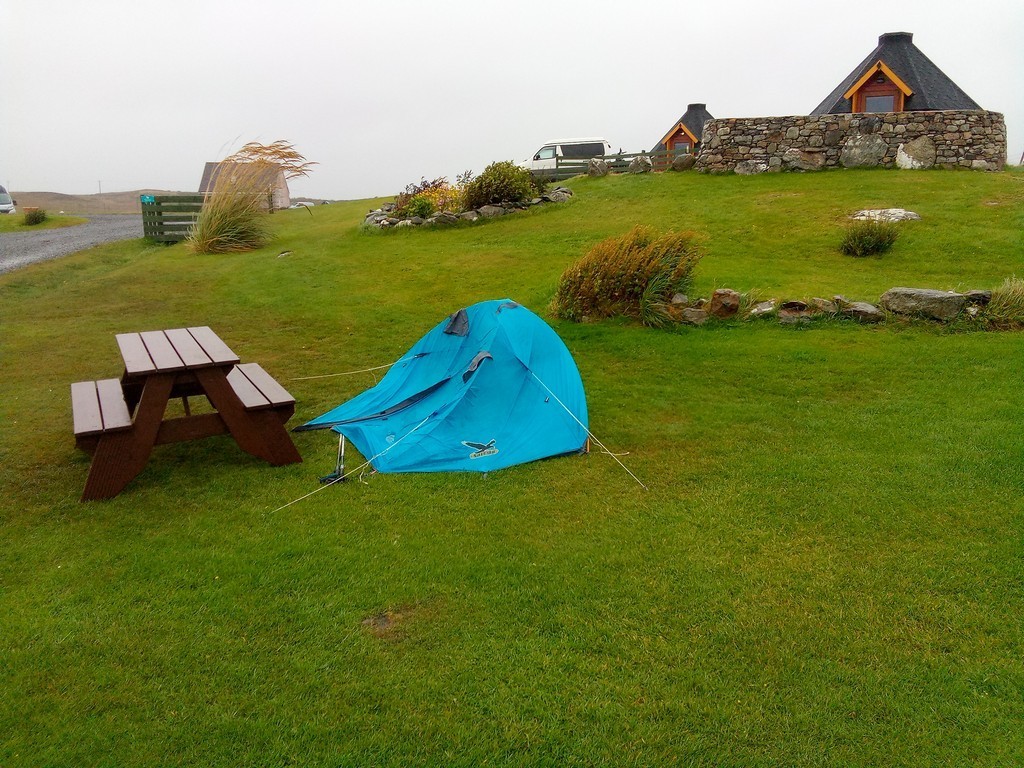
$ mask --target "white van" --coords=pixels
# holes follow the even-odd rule
[[[0,214],[12,214],[16,213],[15,205],[16,201],[12,199],[7,190],[0,184]]]
[[[596,157],[603,157],[607,154],[611,154],[611,146],[603,137],[556,140],[548,141],[534,154],[532,160],[525,161],[520,165],[529,170],[536,176],[542,176],[556,168],[556,158],[587,160]]]

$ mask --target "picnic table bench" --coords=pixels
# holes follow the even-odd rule
[[[284,426],[294,412],[295,399],[257,363],[240,363],[239,358],[208,326],[116,335],[125,368],[121,378],[78,382],[70,385],[76,445],[94,455],[81,501],[110,498],[117,495],[145,466],[154,446],[228,434],[245,451],[276,466],[302,461]],[[188,398],[205,396],[214,412],[192,414]],[[166,407],[171,399],[181,398],[185,416],[165,418]]]

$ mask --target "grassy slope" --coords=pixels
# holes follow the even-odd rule
[[[210,323],[247,360],[258,360],[298,396],[297,424],[373,383],[370,375],[293,381],[392,361],[449,311],[476,300],[508,296],[544,312],[562,268],[594,242],[639,222],[704,234],[708,255],[697,271],[699,293],[724,285],[787,297],[840,294],[872,300],[891,285],[989,288],[1024,270],[1024,187],[1020,174],[848,173],[743,178],[689,175],[576,181],[578,197],[564,206],[453,231],[364,234],[355,230],[366,203],[281,213],[274,246],[246,256],[200,257],[138,241],[108,246],[0,278],[3,368],[0,560],[0,764],[435,764],[998,765],[1024,762],[1022,431],[1021,341],[1018,334],[953,334],[926,326],[867,329],[841,323],[802,331],[765,324],[655,332],[622,323],[556,326],[581,365],[595,430],[651,488],[644,493],[605,455],[547,461],[494,474],[385,476],[328,490],[279,512],[274,508],[309,491],[333,462],[334,445],[320,433],[295,436],[306,464],[269,469],[221,439],[161,448],[125,493],[109,503],[78,504],[89,461],[72,446],[67,388],[70,381],[118,374],[115,332]],[[834,251],[844,214],[866,206],[904,206],[925,216],[881,259],[850,260]]]

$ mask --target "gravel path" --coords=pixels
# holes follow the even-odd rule
[[[38,262],[62,257],[90,247],[108,242],[142,237],[142,224],[140,214],[106,215],[90,217],[87,224],[62,228],[12,233],[0,233],[0,274],[8,272]]]

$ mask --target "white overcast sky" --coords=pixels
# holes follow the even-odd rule
[[[551,137],[600,136],[629,152],[652,148],[692,102],[703,102],[715,117],[807,114],[874,48],[882,32],[910,31],[917,46],[984,108],[1004,113],[1009,131],[1008,160],[1017,164],[1024,146],[1024,0],[866,0],[838,3],[827,0],[684,2],[576,0],[392,0],[381,2],[334,0],[0,0],[0,182],[15,190],[84,193],[147,189],[197,190],[204,162],[223,158],[247,142],[285,139],[318,165],[309,177],[291,182],[293,196],[351,199],[395,194],[411,181],[480,170],[493,160],[524,160]]]

